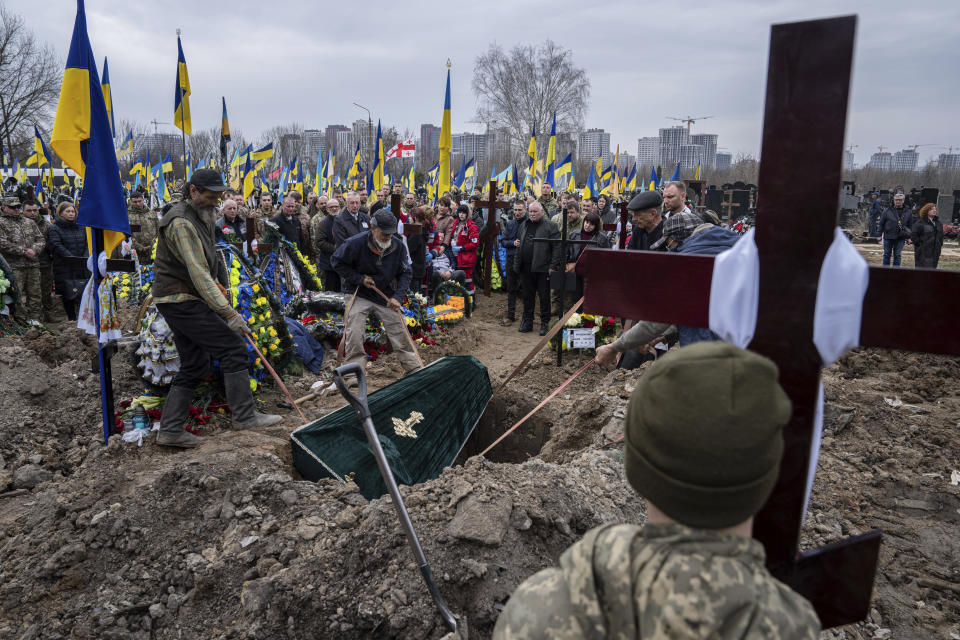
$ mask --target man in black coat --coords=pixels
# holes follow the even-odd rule
[[[353,295],[345,313],[345,363],[367,363],[363,346],[364,332],[367,316],[372,313],[380,320],[405,372],[409,373],[420,368],[420,363],[408,339],[400,308],[411,281],[408,253],[404,244],[397,236],[397,218],[387,209],[381,209],[374,216],[370,224],[371,230],[353,236],[340,244],[331,258],[331,265],[340,275],[344,293]],[[386,296],[386,300],[374,288]]]
[[[885,210],[880,218],[879,225],[883,240],[883,255],[882,262],[883,266],[890,266],[892,253],[894,267],[901,266],[901,253],[906,240],[910,235],[914,221],[914,217],[910,208],[905,205],[905,195],[901,192],[894,194],[893,205]]]
[[[632,232],[626,248],[632,250],[650,250],[652,245],[662,237],[663,221],[660,210],[663,200],[660,194],[656,191],[646,191],[638,194],[631,199],[627,207],[632,217]]]
[[[333,224],[333,233],[334,245],[338,248],[346,239],[369,230],[370,222],[370,217],[361,210],[361,199],[359,194],[355,192],[349,192],[345,200],[345,210],[338,214]]]
[[[505,282],[507,290],[507,312],[502,324],[506,325],[512,323],[515,319],[515,313],[516,301],[519,290],[519,274],[512,269],[517,251],[515,244],[520,225],[526,218],[526,206],[523,201],[518,199],[513,204],[512,209],[513,217],[504,221],[500,237],[500,244],[505,250],[506,255],[505,266]]]
[[[278,228],[283,237],[298,247],[302,252],[306,252],[308,248],[303,244],[302,229],[299,217],[299,211],[300,207],[297,201],[289,194],[284,197],[281,207],[281,212],[275,215],[271,220]]]
[[[514,243],[517,249],[513,264],[514,271],[519,274],[521,286],[523,290],[523,312],[519,332],[529,332],[533,330],[534,307],[538,294],[540,299],[541,336],[546,334],[550,320],[550,307],[549,274],[560,269],[562,260],[560,242],[561,235],[555,224],[544,217],[543,206],[538,202],[532,202],[528,208],[528,217],[519,226],[517,238]],[[555,240],[557,242],[533,242],[535,238]]]

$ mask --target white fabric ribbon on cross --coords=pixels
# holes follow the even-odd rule
[[[824,367],[831,365],[851,349],[859,345],[863,300],[869,283],[869,269],[866,261],[838,226],[834,231],[834,238],[826,254],[820,270],[814,315],[813,340]],[[755,334],[758,311],[759,289],[759,261],[754,229],[750,229],[734,247],[716,256],[713,269],[709,307],[709,328],[726,342],[746,349]],[[805,515],[812,488],[822,439],[824,394],[822,380],[819,384],[803,509]]]

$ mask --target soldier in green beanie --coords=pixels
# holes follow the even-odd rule
[[[559,568],[548,568],[527,579],[513,594],[496,624],[493,638],[506,640],[606,638],[683,639],[817,639],[821,626],[810,603],[773,577],[766,568],[764,547],[751,537],[753,518],[769,497],[778,476],[783,449],[782,429],[791,415],[791,403],[778,382],[777,365],[763,356],[720,342],[702,342],[670,352],[649,368],[631,395],[625,425],[625,473],[632,487],[648,500],[646,525],[610,524],[593,529],[561,555]]]

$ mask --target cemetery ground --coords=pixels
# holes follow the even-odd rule
[[[92,340],[66,325],[61,331],[0,338],[0,638],[441,638],[445,633],[387,496],[367,502],[352,484],[303,481],[292,466],[289,433],[301,424],[295,412],[275,407],[281,395],[269,385],[261,396],[267,410],[286,414],[283,424],[261,431],[231,431],[220,416],[201,428],[202,446],[183,452],[155,446],[150,436],[140,448],[115,438],[104,448],[99,424],[99,380],[90,370]],[[885,531],[869,620],[823,634],[831,638],[960,638],[960,359],[872,349],[851,352],[824,373],[826,405],[824,442],[802,540],[808,548],[878,527]],[[645,506],[623,479],[621,435],[627,399],[646,367],[631,372],[590,368],[485,459],[475,457],[445,470],[438,479],[401,490],[441,591],[453,611],[467,617],[472,638],[488,638],[503,602],[522,579],[557,560],[562,551],[590,528],[610,521],[644,522]],[[497,293],[481,300],[477,313],[420,351],[426,362],[447,355],[474,355],[488,367],[494,388],[539,339],[499,325],[506,297]],[[477,451],[519,419],[578,368],[576,355],[558,369],[554,352],[544,352],[493,398],[470,446]],[[117,401],[143,392],[127,350],[113,358]],[[400,378],[400,365],[392,354],[372,364],[367,374],[372,389]],[[339,394],[304,404],[308,418],[315,419],[343,404]],[[306,395],[315,375],[287,379],[293,397]],[[960,249],[946,244],[940,266],[960,269]],[[879,246],[858,245],[872,264],[880,261]],[[924,331],[923,318],[903,331]]]

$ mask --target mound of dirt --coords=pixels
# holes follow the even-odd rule
[[[99,379],[89,371],[92,343],[70,329],[58,335],[39,333],[0,340],[0,602],[0,638],[439,638],[445,633],[388,497],[367,502],[352,485],[304,482],[292,468],[289,433],[301,424],[289,410],[275,408],[280,396],[269,385],[261,396],[267,410],[287,414],[286,422],[261,432],[234,432],[212,423],[197,450],[178,452],[155,446],[149,437],[141,449],[114,438],[103,448],[99,415]],[[646,369],[610,372],[591,366],[485,458],[472,457],[519,420],[580,367],[575,355],[558,368],[553,353],[543,353],[493,398],[460,462],[433,481],[401,489],[440,589],[452,610],[467,617],[472,638],[488,638],[502,605],[519,582],[543,567],[555,564],[563,550],[592,526],[611,521],[644,522],[645,506],[623,479],[621,434],[627,399]],[[960,519],[960,485],[953,484],[960,462],[960,360],[880,350],[857,350],[824,372],[826,407],[824,444],[801,541],[810,548],[875,528],[885,530],[871,616],[864,623],[823,633],[825,638],[960,637],[960,557],[956,536]],[[420,350],[425,362],[449,354],[472,354],[487,365],[495,388],[539,339],[499,324],[504,297],[483,298],[476,316],[438,336],[438,344]],[[117,399],[140,394],[143,389],[127,348],[113,359]],[[402,376],[396,357],[388,354],[367,368],[372,390]],[[337,394],[303,404],[309,420],[344,405]],[[286,380],[294,397],[305,395],[316,377],[308,375]]]

